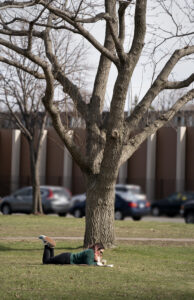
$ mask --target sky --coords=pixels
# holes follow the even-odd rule
[[[163,29],[163,31],[160,30],[159,35],[156,40],[161,41],[161,36],[170,36],[171,33],[177,30],[175,22],[180,26],[179,31],[189,31],[193,26],[189,28],[187,17],[182,12],[174,3],[178,2],[180,4],[186,3],[186,0],[175,0],[174,1],[168,0],[164,1],[164,3],[171,3],[171,5],[168,12],[173,14],[174,23],[168,13],[163,13],[161,9],[158,9],[157,0],[148,0],[148,5],[152,6],[151,10],[148,9],[147,19],[148,27],[148,32],[146,35],[146,42],[148,41],[157,42],[153,40],[154,28],[159,27]],[[150,52],[150,48],[146,55],[142,56],[138,64],[135,69],[128,91],[125,109],[127,112],[132,106],[132,101],[136,95],[140,100],[143,97],[150,86],[153,72],[153,64],[147,62],[151,60]],[[99,59],[99,54],[97,50],[93,48],[88,51],[87,64],[93,70],[88,74],[86,71],[87,85],[86,89],[91,93]],[[183,44],[179,44],[175,39],[169,41],[163,46],[156,51],[154,59],[159,60],[163,54],[163,60],[157,65],[159,66],[158,71],[162,68],[167,59],[169,54],[173,52],[175,49],[183,46]],[[174,77],[178,80],[182,80],[190,75],[194,69],[194,59],[191,61],[179,63],[174,70]],[[111,70],[107,87],[105,107],[104,108],[105,110],[109,109],[111,99],[115,80],[117,75],[117,71],[114,65],[112,64]],[[104,38],[104,21],[100,21],[90,26],[90,30],[97,39],[99,41],[103,44]],[[129,24],[128,20],[129,18],[127,15],[126,19],[128,26],[128,35],[125,46],[126,50],[130,50],[130,41],[129,36],[133,34],[133,20],[132,18]],[[193,0],[187,0],[187,1],[194,4]],[[133,15],[134,5],[130,14]],[[185,39],[185,46],[188,39]],[[88,46],[87,41],[85,46]],[[145,49],[147,50],[145,45]],[[194,15],[193,20],[194,22]]]
[[[175,6],[169,7],[169,13],[172,12],[175,22],[172,22],[171,17],[167,14],[162,13],[161,9],[156,8],[149,12],[147,18],[147,23],[152,26],[147,28],[148,32],[146,36],[146,41],[151,40],[153,41],[153,37],[151,35],[154,31],[154,27],[161,27],[159,40],[161,41],[161,36],[170,36],[171,32],[175,33],[177,29],[177,25],[182,26],[179,28],[180,32],[191,30],[193,25],[194,24],[188,25],[188,19],[185,14],[182,13],[178,7],[174,5]],[[146,92],[150,86],[153,72],[153,64],[148,64],[148,56],[143,56],[140,60],[134,72],[131,83],[129,87],[126,103],[125,110],[129,110],[132,104],[132,101],[136,95],[140,100]],[[188,39],[184,38],[180,44],[177,39],[170,40],[159,49],[156,53],[154,58],[159,60],[164,54],[163,60],[158,64],[158,72],[163,67],[167,60],[168,54],[172,54],[176,48],[181,48],[188,44]],[[174,68],[173,73],[173,77],[168,79],[182,80],[186,78],[191,75],[194,69],[194,59],[186,62],[181,62]],[[111,99],[114,84],[117,74],[116,69],[113,64],[109,78],[107,89],[106,98],[106,105],[108,109],[109,103]],[[92,26],[91,31],[98,40],[103,44],[103,22],[101,21]],[[88,60],[94,68],[94,70],[97,65],[99,60],[99,53],[93,49],[90,56],[89,55]],[[96,73],[94,71],[91,77],[91,83],[93,81],[93,77]],[[132,34],[133,32],[133,28],[128,31]],[[125,47],[129,49],[129,45]],[[178,0],[179,4],[182,1]],[[90,88],[93,86],[91,84]],[[129,38],[128,41],[129,44]]]

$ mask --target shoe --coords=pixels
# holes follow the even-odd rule
[[[49,246],[50,248],[54,248],[56,246],[56,242],[52,239],[49,237],[44,235],[40,235],[39,238],[40,239],[43,241],[43,244]]]

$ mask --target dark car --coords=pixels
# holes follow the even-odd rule
[[[187,200],[194,199],[194,192],[190,191],[192,192],[178,192],[174,193],[163,199],[156,201],[152,202],[151,207],[151,212],[153,216],[166,215],[172,217],[177,215],[180,214],[181,205]]]
[[[81,195],[77,195],[73,197],[72,196],[72,201],[71,206],[69,212],[72,215],[77,218],[83,218],[81,217],[85,216],[86,197],[86,195],[84,194],[79,194]]]
[[[184,203],[181,207],[181,214],[184,218],[185,219],[185,223],[190,224],[194,224],[194,197],[193,200],[189,200]]]
[[[40,190],[41,194],[43,210],[45,214],[56,213],[64,217],[69,210],[70,206],[71,193],[66,189],[61,187],[53,186],[40,186]],[[18,190],[12,194],[3,198],[0,204],[0,209],[3,214],[7,215],[13,213],[32,213],[32,206],[33,202],[32,191],[32,187],[28,186]]]
[[[144,216],[150,213],[150,203],[144,199],[138,199],[141,197],[138,195],[134,194],[131,196],[131,200],[127,200],[120,196],[120,195],[116,194],[115,197],[115,220],[122,220],[126,217],[130,216],[135,220],[139,220]],[[76,196],[73,199],[72,207],[71,207],[69,212],[76,217],[81,217],[85,216],[85,212],[86,198],[85,194],[80,195]],[[81,199],[79,202],[79,198]]]

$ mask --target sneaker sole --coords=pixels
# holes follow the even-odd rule
[[[51,238],[46,236],[44,239],[44,240],[47,244],[47,245],[51,247],[55,247],[56,246],[56,242],[52,239]]]

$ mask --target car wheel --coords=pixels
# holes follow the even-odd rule
[[[80,209],[76,209],[76,211],[75,209],[73,213],[74,217],[79,218],[83,217],[82,216],[82,213]]]
[[[160,211],[158,207],[156,206],[152,208],[152,215],[155,216],[159,216],[160,215]]]
[[[137,221],[141,220],[141,217],[139,216],[134,216],[131,218],[135,221]]]
[[[122,212],[118,210],[119,211],[115,211],[115,220],[123,220],[124,216],[123,218],[123,213]]]
[[[8,215],[11,214],[11,210],[10,205],[6,204],[4,204],[1,210],[4,215]]]
[[[185,217],[185,222],[188,224],[194,224],[194,212],[190,212],[192,213],[188,213]]]
[[[66,213],[58,213],[59,216],[65,217],[66,215]]]

